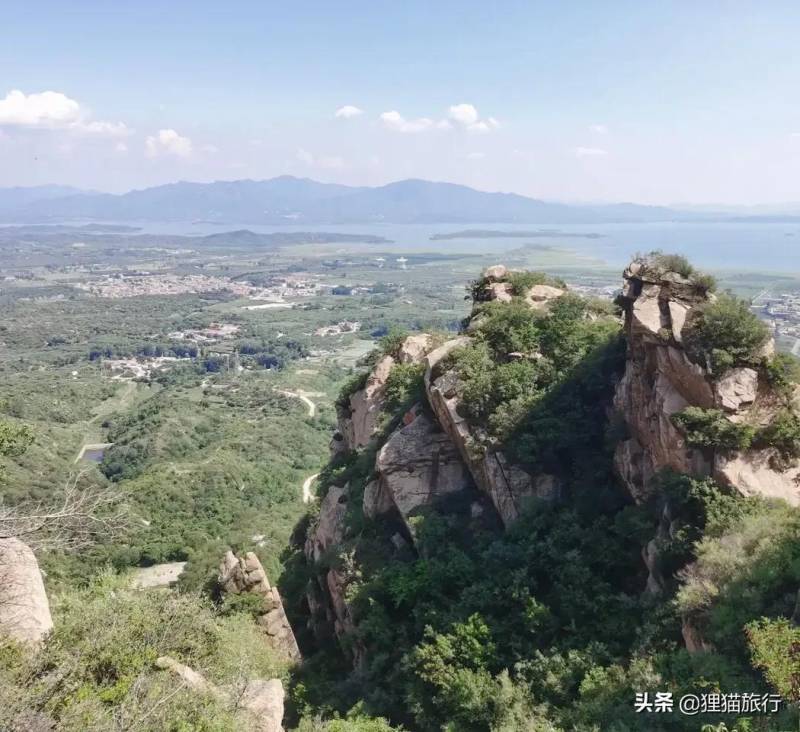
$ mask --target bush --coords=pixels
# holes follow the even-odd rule
[[[408,330],[394,326],[390,328],[388,333],[379,339],[378,347],[382,354],[397,357],[398,352],[403,343],[410,334]]]
[[[369,377],[369,371],[364,371],[355,373],[348,378],[342,386],[340,390],[335,403],[337,408],[346,409],[350,409],[350,397],[356,392],[364,388]]]
[[[719,297],[716,302],[704,305],[684,328],[683,334],[687,352],[697,362],[710,367],[713,373],[718,375],[733,366],[748,366],[759,365],[761,351],[769,338],[769,331],[766,325],[752,313],[747,302],[731,295],[727,294]]]
[[[756,432],[755,428],[747,424],[735,423],[728,419],[722,411],[715,409],[704,409],[700,407],[688,407],[672,416],[673,423],[685,434],[687,443],[692,447],[717,449],[735,451],[748,449],[752,444]]]
[[[800,457],[800,415],[787,408],[780,411],[767,426],[762,429],[757,438],[757,447],[771,447],[776,449],[784,459],[791,460]]]
[[[387,379],[385,389],[387,409],[393,411],[408,407],[422,399],[424,392],[424,386],[423,379],[425,371],[425,364],[395,364],[392,368]]]
[[[779,353],[774,355],[771,359],[767,360],[764,366],[765,374],[768,381],[772,388],[781,396],[788,397],[792,396],[798,383],[800,383],[800,360],[791,354],[783,353]]]
[[[685,278],[690,278],[695,272],[694,267],[685,256],[676,254],[667,254],[660,251],[655,251],[650,254],[649,258],[651,263],[664,272],[673,272],[679,274]]]
[[[131,727],[122,720],[138,720],[144,732],[166,730],[232,730],[237,728],[232,712],[224,703],[198,692],[180,688],[172,674],[155,668],[156,658],[167,655],[203,674],[211,682],[239,690],[248,679],[273,678],[284,673],[285,668],[268,646],[252,618],[241,614],[220,619],[206,602],[194,595],[180,595],[174,592],[144,592],[127,589],[124,579],[105,573],[86,590],[72,591],[55,599],[54,608],[54,630],[37,654],[7,660],[0,652],[0,729],[22,729],[13,722],[22,714],[44,714],[55,721],[55,728],[66,732],[103,731]]]
[[[563,280],[551,277],[542,272],[532,271],[513,271],[508,274],[507,281],[512,285],[512,294],[516,296],[525,296],[530,289],[537,285],[547,285],[562,288],[566,288],[566,284]]]
[[[762,670],[766,678],[785,701],[793,703],[800,701],[800,629],[786,618],[771,620],[763,618],[747,625],[746,629],[748,644],[752,654],[753,665]]]

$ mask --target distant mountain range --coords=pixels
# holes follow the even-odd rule
[[[196,222],[223,224],[288,224],[443,223],[597,224],[604,223],[638,223],[672,221],[755,220],[798,220],[795,215],[741,216],[729,210],[717,213],[703,209],[677,209],[628,203],[605,205],[572,205],[548,202],[510,193],[490,193],[455,184],[411,179],[376,187],[356,187],[322,183],[304,178],[283,176],[263,181],[243,180],[206,183],[179,182],[116,195],[56,186],[0,189],[0,221],[8,223],[36,223],[90,221],[129,221]]]

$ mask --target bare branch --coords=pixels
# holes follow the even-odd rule
[[[94,486],[83,488],[81,484],[87,471],[81,471],[68,479],[57,502],[41,501],[13,506],[0,504],[0,539],[19,538],[37,548],[72,550],[95,543],[99,539],[113,538],[128,531],[132,524],[130,515],[117,493],[108,489]]]

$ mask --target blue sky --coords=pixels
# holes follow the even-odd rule
[[[264,178],[286,173],[354,184],[379,184],[406,177],[454,181],[489,190],[509,190],[553,200],[592,201],[771,203],[800,200],[800,69],[797,40],[800,4],[785,2],[497,2],[330,2],[66,2],[7,1],[0,5],[0,186],[55,182],[115,191],[184,179]]]

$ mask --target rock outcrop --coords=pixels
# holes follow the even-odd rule
[[[256,679],[248,681],[243,690],[218,687],[192,668],[168,656],[158,657],[155,663],[156,667],[174,673],[191,690],[214,699],[236,709],[238,717],[247,729],[257,732],[282,732],[285,693],[280,679]]]
[[[559,489],[557,478],[548,474],[532,475],[510,463],[502,452],[483,438],[481,433],[459,414],[458,377],[454,370],[449,370],[439,373],[439,366],[454,350],[469,344],[470,338],[460,337],[446,343],[426,356],[425,388],[428,400],[440,426],[447,434],[457,449],[476,484],[490,499],[502,521],[507,526],[517,518],[525,501],[533,497],[552,499],[558,497]]]
[[[795,505],[800,504],[800,468],[775,469],[775,452],[771,449],[753,449],[738,453],[711,449],[701,450],[687,445],[684,434],[673,423],[672,416],[690,406],[723,411],[731,422],[764,425],[779,408],[769,386],[756,369],[748,367],[732,368],[717,376],[704,366],[693,362],[684,349],[684,328],[695,310],[714,296],[707,295],[690,280],[672,272],[664,272],[642,260],[633,262],[625,271],[622,296],[627,340],[627,359],[625,372],[616,389],[614,407],[626,424],[629,438],[619,443],[615,455],[616,470],[634,499],[641,502],[652,495],[657,474],[665,468],[698,476],[709,476],[747,495],[755,494],[782,498]],[[771,353],[773,346],[770,342],[764,350],[765,355]]]
[[[27,644],[39,644],[53,628],[53,623],[41,573],[34,553],[26,544],[16,538],[0,539],[0,633],[8,636],[19,642]]]
[[[280,595],[276,587],[272,587],[258,558],[252,551],[247,553],[240,559],[231,551],[227,551],[220,566],[218,581],[224,592],[232,594],[252,593],[262,599],[263,609],[257,619],[257,623],[264,631],[271,646],[293,661],[300,661],[300,652],[294,634],[286,616]]]
[[[394,354],[383,356],[368,375],[364,385],[349,396],[346,407],[338,409],[338,428],[333,437],[330,447],[333,454],[361,449],[369,444],[375,435],[381,413],[385,405],[385,394],[386,382],[395,363],[406,364],[420,363],[433,346],[433,338],[427,334],[416,334],[407,337]]]
[[[359,449],[366,446],[371,441],[378,423],[378,419],[385,402],[385,389],[386,381],[395,362],[394,357],[386,355],[382,358],[369,375],[363,388],[357,390],[350,396],[347,408],[339,412],[338,419],[339,433],[342,438],[343,449],[350,451]]]
[[[378,454],[375,466],[379,478],[367,486],[370,496],[369,500],[365,489],[365,505],[368,501],[370,512],[374,515],[396,508],[405,523],[410,535],[414,537],[414,528],[411,519],[421,510],[443,496],[467,489],[472,483],[471,477],[453,443],[432,418],[423,413],[418,413],[410,423],[402,425],[391,435]]]

